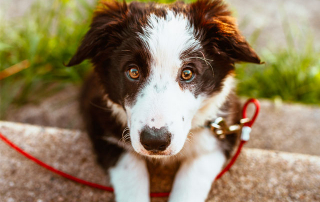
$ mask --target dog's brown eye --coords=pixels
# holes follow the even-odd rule
[[[138,79],[140,75],[139,74],[139,70],[135,67],[133,67],[129,69],[128,73],[130,77],[130,78],[134,79]]]
[[[181,74],[181,78],[186,81],[191,80],[193,77],[193,73],[191,69],[184,69]]]

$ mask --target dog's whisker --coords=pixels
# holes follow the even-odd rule
[[[119,141],[124,142],[126,142],[125,137],[124,137],[119,140]]]
[[[112,110],[106,107],[100,106],[96,104],[91,101],[90,100],[90,104],[93,106],[106,111],[112,111]]]
[[[130,133],[128,133],[124,135],[122,139],[121,137],[122,142],[127,142],[127,140],[130,140]]]
[[[122,135],[122,138],[118,141],[126,142],[124,140],[125,136],[126,135]]]
[[[190,58],[194,58],[203,60],[207,65],[211,67],[213,73],[213,68],[211,64],[209,64],[211,63],[207,61],[208,59],[200,57],[188,57]]]
[[[130,131],[129,127],[125,127],[122,133],[122,138],[120,139],[123,139],[124,135],[125,132],[129,131],[129,133],[130,133],[129,129]]]
[[[125,136],[124,141],[130,140],[130,134],[129,134]]]
[[[203,57],[188,57],[188,59],[194,58],[197,59],[203,60],[207,65],[211,67],[212,73],[214,73],[214,70],[210,62],[208,61],[212,61],[211,62],[215,60],[207,59],[202,51],[198,51],[202,54]]]

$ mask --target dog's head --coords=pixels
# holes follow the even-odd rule
[[[147,4],[134,2],[129,4],[116,2],[108,3],[104,2],[95,12],[90,29],[83,39],[82,43],[67,66],[76,65],[89,58],[93,64],[108,97],[108,101],[119,113],[124,112],[126,116],[125,124],[129,127],[132,145],[136,152],[144,155],[157,157],[175,155],[182,149],[191,129],[203,124],[207,120],[214,117],[232,89],[234,65],[235,62],[245,62],[260,63],[260,59],[240,34],[230,13],[221,1],[200,0],[191,4],[177,3],[169,5],[162,5],[151,3]]]

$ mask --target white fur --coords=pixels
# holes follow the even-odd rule
[[[215,136],[213,136],[212,131],[207,128],[199,128],[191,130],[189,140],[185,144],[179,155],[175,158],[182,161],[181,165],[176,175],[171,193],[169,198],[169,202],[204,202],[206,199],[210,190],[212,184],[214,180],[221,170],[226,161],[226,159],[220,147],[219,148],[219,143]]]
[[[144,97],[137,96],[137,101],[134,106],[126,105],[126,109],[128,116],[128,125],[130,128],[130,134],[133,147],[137,152],[144,155],[148,155],[148,151],[144,149],[140,142],[140,133],[143,127],[147,126],[154,128],[168,127],[169,131],[172,135],[170,146],[163,152],[167,155],[175,155],[181,150],[187,137],[188,133],[191,128],[191,124],[192,118],[203,100],[202,96],[195,97],[189,90],[182,90],[177,81],[179,77],[179,70],[183,67],[183,62],[180,58],[182,53],[191,47],[196,49],[200,47],[200,42],[194,36],[194,30],[187,18],[181,14],[175,14],[169,9],[165,18],[157,16],[153,14],[149,17],[148,24],[144,28],[144,35],[139,35],[151,54],[151,59],[150,76],[146,85],[141,91],[139,95],[144,95]]]
[[[172,191],[169,198],[169,202],[204,202],[206,199],[210,190],[212,183],[216,177],[219,173],[226,160],[224,154],[218,148],[218,150],[205,154],[197,156],[193,158],[187,159],[183,161],[181,166],[176,175]]]
[[[129,152],[122,155],[115,167],[114,167],[109,170],[111,181],[111,183],[115,190],[116,202],[150,202],[149,191],[149,175],[145,161],[134,154]]]
[[[177,74],[177,69],[181,67],[181,61],[180,59],[181,53],[191,47],[200,48],[200,42],[194,36],[194,29],[191,25],[187,17],[181,14],[174,14],[174,12],[168,9],[167,13],[166,18],[161,17],[151,14],[148,20],[148,25],[143,28],[144,34],[139,35],[142,40],[148,48],[152,56],[152,66],[157,68],[161,68],[173,75]]]
[[[190,91],[182,91],[176,81],[170,81],[171,77],[163,77],[164,85],[167,85],[167,89],[162,92],[156,92],[153,88],[154,85],[161,85],[156,78],[151,80],[150,84],[143,89],[141,93],[145,93],[145,97],[138,99],[136,103],[130,110],[128,106],[126,110],[131,112],[131,122],[130,135],[133,147],[137,152],[144,155],[149,154],[144,149],[140,142],[139,132],[146,126],[158,128],[165,127],[167,126],[169,131],[172,135],[170,145],[165,152],[169,155],[174,155],[178,153],[183,146],[191,127],[192,118],[196,112],[201,103],[202,99],[198,96],[197,100]],[[182,120],[184,116],[184,121]]]
[[[178,156],[177,154],[178,159],[182,159],[182,160],[190,158],[195,158],[193,157],[198,156],[214,152],[220,149],[219,144],[219,142],[212,132],[209,128],[200,128],[196,129],[193,129],[189,134],[188,140],[185,144],[183,148],[180,152]]]

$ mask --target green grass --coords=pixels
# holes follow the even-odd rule
[[[87,61],[73,68],[67,68],[62,64],[69,60],[74,53],[81,39],[88,29],[93,9],[85,0],[64,0],[42,1],[38,0],[24,16],[5,21],[0,17],[0,71],[27,59],[31,63],[30,67],[0,81],[0,119],[5,118],[7,108],[11,105],[22,105],[26,103],[39,101],[43,97],[62,89],[67,83],[79,84],[90,68],[89,62]],[[312,39],[299,44],[304,44],[298,48],[293,45],[294,32],[290,29],[286,29],[288,44],[286,48],[278,49],[275,53],[264,48],[260,53],[261,58],[266,61],[266,65],[252,65],[244,64],[238,65],[237,73],[240,81],[238,91],[240,95],[267,98],[280,98],[286,101],[309,103],[319,103],[320,97],[320,51],[314,48]],[[259,36],[259,29],[252,36],[253,41]],[[174,0],[159,0],[159,2],[171,2]]]
[[[92,15],[92,6],[88,5],[85,0],[71,1],[53,0],[55,1],[37,1],[25,15],[8,21],[0,20],[0,71],[20,62],[24,60],[30,60],[30,67],[0,81],[1,94],[0,97],[0,118],[4,118],[6,110],[11,103],[22,105],[27,102],[38,100],[41,95],[45,95],[60,88],[67,83],[76,83],[81,81],[89,67],[88,62],[85,62],[75,68],[67,68],[62,64],[68,61],[76,49],[81,39],[88,29],[91,13]],[[54,83],[60,83],[55,88],[49,87]]]

